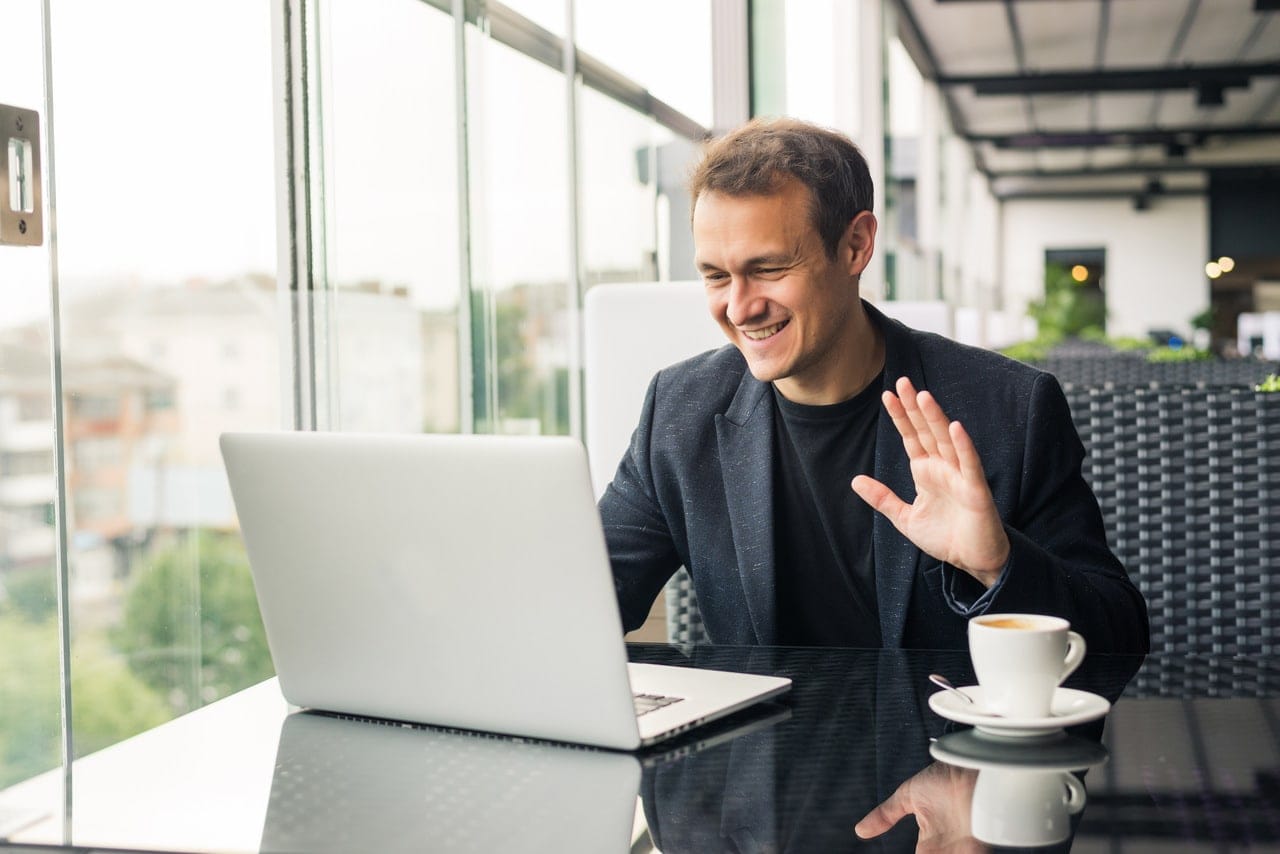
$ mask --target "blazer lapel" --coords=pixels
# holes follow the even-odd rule
[[[771,386],[755,379],[746,371],[737,393],[724,414],[716,416],[716,427],[726,500],[734,545],[738,579],[742,585],[757,643],[770,646],[776,639],[774,586],[773,491],[773,422],[770,406],[763,404]]]
[[[882,646],[895,649],[901,646],[917,564],[922,553],[895,529],[885,516],[876,513],[873,524],[874,561]],[[911,503],[915,497],[915,486],[901,437],[887,413],[882,409],[878,420],[874,472],[874,477],[889,488],[904,501]],[[907,375],[918,389],[926,387],[922,363],[905,327],[883,315],[864,301],[868,313],[884,335],[886,360],[884,386],[886,390],[894,390],[897,379]]]

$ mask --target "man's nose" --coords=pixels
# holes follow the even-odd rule
[[[748,277],[734,276],[730,284],[727,312],[727,319],[736,326],[742,326],[747,324],[753,319],[761,316],[766,309],[766,302],[763,296],[752,284]]]

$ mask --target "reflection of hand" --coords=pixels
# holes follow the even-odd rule
[[[991,850],[970,836],[971,806],[977,772],[935,762],[901,784],[891,796],[862,819],[854,828],[859,838],[868,839],[883,834],[908,814],[914,815],[919,829],[916,852],[920,854],[975,854]]]
[[[917,492],[914,504],[906,504],[889,487],[863,474],[853,479],[852,488],[868,504],[883,515],[920,550],[966,572],[988,587],[995,583],[1007,559],[1010,545],[986,480],[981,461],[969,435],[960,423],[950,421],[929,391],[917,392],[908,377],[897,380],[897,395],[886,391],[883,396],[884,405],[903,440]]]

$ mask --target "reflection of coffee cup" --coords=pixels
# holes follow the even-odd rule
[[[968,638],[971,657],[987,710],[1012,718],[1043,718],[1049,714],[1054,691],[1082,662],[1086,648],[1085,640],[1077,633],[1069,630],[1069,623],[1062,618],[1031,614],[992,614],[973,618],[968,623]]]
[[[1007,846],[1034,846],[1054,844],[1064,840],[1070,835],[1070,817],[1083,809],[1087,797],[1083,783],[1069,771],[1005,768],[987,768],[979,772],[973,794],[971,818],[971,833],[975,839],[992,845]]]

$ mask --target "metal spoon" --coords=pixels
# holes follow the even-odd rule
[[[944,677],[938,674],[931,674],[927,677],[932,683],[963,698],[969,704],[973,706],[974,700],[962,691],[954,686]]]

